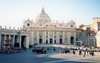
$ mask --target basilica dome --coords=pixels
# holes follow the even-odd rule
[[[39,13],[35,20],[35,22],[51,22],[50,18],[45,12],[43,7],[40,14]]]

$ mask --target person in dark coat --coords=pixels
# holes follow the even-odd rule
[[[55,51],[55,47],[53,50]]]
[[[81,49],[79,52],[79,55],[81,55]]]
[[[94,56],[94,51],[92,51],[92,56]]]
[[[75,50],[73,50],[73,54],[75,54]]]
[[[67,50],[65,48],[65,53],[67,53]]]

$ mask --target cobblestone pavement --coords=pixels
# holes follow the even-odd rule
[[[22,53],[18,53],[6,54],[0,54],[0,63],[100,63],[100,56],[91,56],[89,55],[85,57],[82,56],[84,55],[79,55],[75,54],[75,55],[71,53],[70,55],[70,53],[64,54],[60,54],[59,51],[61,49],[57,48],[56,47],[56,51],[53,51],[52,49],[49,51],[47,51],[47,54],[38,54],[34,52],[33,54],[32,49],[27,49],[27,51],[24,51],[23,49]]]

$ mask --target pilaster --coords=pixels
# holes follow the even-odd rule
[[[76,32],[74,32],[74,45],[76,45]]]
[[[54,30],[53,32],[53,45],[54,43]]]
[[[39,31],[37,31],[37,42],[39,45]]]
[[[20,34],[20,38],[19,41],[20,39],[19,44],[20,49],[21,47],[21,36]]]
[[[48,32],[48,43],[50,43],[50,42],[49,39],[50,41],[49,36],[49,30]]]
[[[1,47],[1,33],[0,35],[0,49]]]
[[[63,44],[64,42],[64,37],[65,39],[64,34],[64,30],[63,33]]]
[[[67,32],[67,40],[69,41],[67,41],[70,46],[70,32]]]

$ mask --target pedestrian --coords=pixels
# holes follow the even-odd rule
[[[64,49],[63,52],[64,54]]]
[[[55,51],[55,47],[53,50]]]
[[[94,56],[94,51],[92,51],[92,56]]]
[[[60,50],[60,53],[62,53],[62,50]]]
[[[86,54],[86,51],[84,51],[84,58]]]
[[[73,54],[75,54],[75,50],[73,50]]]
[[[79,52],[79,55],[81,55],[81,49]]]
[[[67,53],[67,50],[65,48],[65,53]]]
[[[87,50],[87,54],[88,56],[88,52]]]

